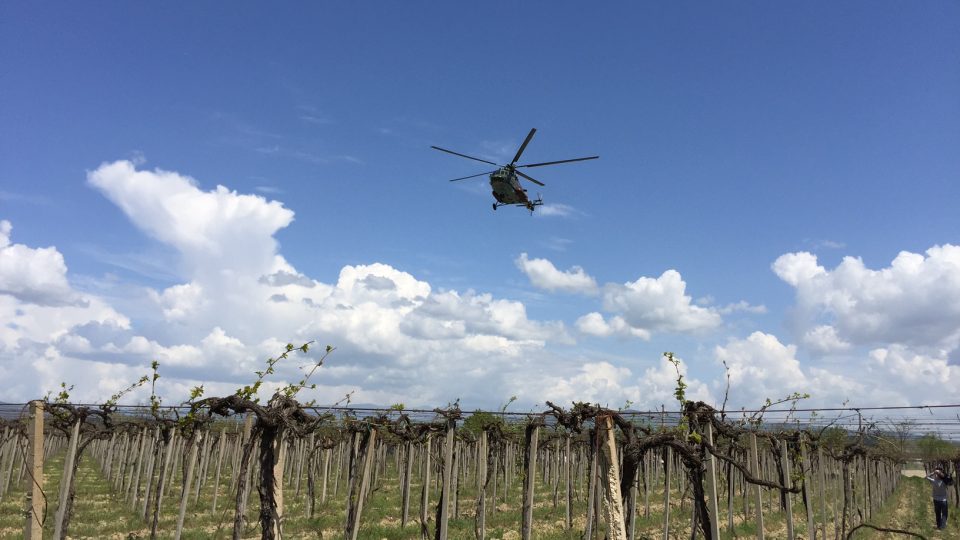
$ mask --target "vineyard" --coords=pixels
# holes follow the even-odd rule
[[[539,413],[462,412],[457,403],[433,410],[363,409],[300,404],[295,398],[310,377],[280,390],[264,405],[254,395],[279,356],[254,383],[227,397],[203,397],[199,388],[185,404],[166,408],[154,394],[148,406],[120,406],[123,391],[101,405],[70,404],[66,385],[58,397],[4,407],[0,435],[0,538],[211,538],[476,539],[809,538],[866,538],[875,533],[923,538],[931,534],[928,485],[921,479],[903,477],[903,443],[855,411],[854,420],[798,419],[797,395],[752,411],[725,412],[684,398],[682,377],[678,377],[678,411],[619,411],[579,402],[565,408],[551,403]],[[949,442],[939,459],[955,474],[960,460]],[[905,493],[925,502],[915,510],[903,498]],[[955,508],[960,494],[955,484],[950,495]],[[957,530],[955,514],[944,533]]]

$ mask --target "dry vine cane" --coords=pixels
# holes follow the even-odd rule
[[[256,396],[266,376],[273,374],[277,363],[296,351],[308,353],[312,341],[298,347],[288,344],[283,352],[275,358],[268,359],[266,370],[256,372],[258,376],[254,384],[238,389],[234,395],[222,398],[213,397],[201,399],[202,387],[195,389],[191,398],[187,418],[208,421],[213,415],[226,416],[251,413],[257,420],[250,438],[244,447],[238,477],[238,484],[235,508],[233,538],[238,540],[243,535],[244,517],[244,502],[243,494],[246,490],[246,477],[255,444],[259,446],[258,457],[260,472],[258,491],[260,502],[259,522],[262,539],[273,539],[282,536],[282,524],[278,504],[278,483],[275,470],[279,461],[284,436],[288,433],[298,437],[313,431],[328,417],[308,415],[295,398],[300,391],[308,387],[315,389],[315,385],[308,385],[309,379],[335,349],[328,345],[324,353],[298,383],[288,385],[278,390],[264,406]]]
[[[49,393],[44,399],[44,410],[50,413],[51,417],[50,423],[52,428],[62,433],[71,442],[60,489],[59,503],[54,526],[54,538],[67,539],[76,493],[76,474],[85,450],[94,441],[110,438],[125,423],[119,423],[115,417],[118,401],[125,395],[147,382],[148,378],[144,376],[136,382],[111,396],[106,402],[95,408],[71,405],[69,401],[70,392],[74,387],[61,383],[60,391],[51,402]],[[45,503],[44,508],[50,508]]]

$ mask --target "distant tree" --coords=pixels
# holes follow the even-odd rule
[[[943,460],[953,456],[957,452],[957,448],[950,442],[943,439],[937,434],[933,432],[928,432],[917,441],[917,447],[921,455],[921,458],[927,461]]]
[[[479,435],[483,431],[490,425],[498,424],[502,424],[503,422],[502,418],[491,413],[479,410],[475,411],[465,420],[461,429],[475,435]]]
[[[890,426],[890,432],[897,451],[900,457],[905,457],[907,452],[907,443],[913,435],[917,425],[916,420],[910,419],[904,419],[899,421],[891,421]]]
[[[828,448],[838,451],[842,449],[846,444],[849,438],[849,434],[845,429],[837,427],[830,427],[823,430],[820,436],[821,444]]]

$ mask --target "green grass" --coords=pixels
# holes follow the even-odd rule
[[[91,455],[85,455],[78,471],[75,513],[69,529],[71,538],[147,538],[150,526],[131,510],[128,502],[115,497]],[[401,501],[399,481],[391,459],[390,465],[365,505],[358,537],[365,540],[419,540],[420,486],[416,478],[411,488],[410,520],[404,529],[399,526]],[[285,486],[284,533],[287,538],[341,538],[345,519],[345,482],[341,480],[339,493],[334,498],[332,482],[328,485],[328,501],[321,505],[318,492],[315,518],[306,518],[306,481],[304,473],[298,497],[292,481]],[[924,479],[904,478],[897,494],[869,521],[877,525],[916,530],[930,538],[958,538],[958,512],[953,511],[946,531],[934,532],[932,504]],[[188,504],[183,539],[229,538],[232,532],[233,498],[227,492],[230,480],[230,464],[224,459],[216,516],[209,511],[212,497],[212,469],[197,503]],[[534,513],[534,538],[546,540],[572,540],[580,538],[585,524],[585,486],[580,487],[575,498],[573,531],[563,529],[565,510],[562,500],[553,507],[553,485],[544,485],[538,473]],[[517,478],[505,498],[500,487],[496,501],[487,500],[486,538],[519,538],[522,482]],[[0,538],[21,538],[23,527],[22,509],[25,499],[23,486],[12,486],[0,504]],[[468,476],[461,484],[459,516],[449,521],[450,538],[469,539],[474,537],[474,512],[476,493],[472,477]],[[642,489],[638,499],[636,538],[663,538],[662,491],[650,491],[650,517],[644,517]],[[734,501],[735,527],[733,533],[727,530],[726,501],[721,495],[719,520],[722,538],[749,538],[757,534],[752,512],[744,520],[742,498],[738,495]],[[180,473],[174,470],[172,485],[166,488],[159,527],[161,538],[173,538],[179,506]],[[63,458],[62,453],[51,458],[45,465],[46,491],[50,500],[45,537],[52,537],[53,517],[57,507],[56,497]],[[690,500],[680,505],[681,494],[674,483],[671,499],[671,538],[690,538]],[[768,538],[785,538],[784,513],[764,507],[765,532]],[[258,538],[257,516],[259,501],[255,488],[250,494],[245,537]],[[807,538],[805,510],[798,497],[793,505],[797,537]],[[428,524],[433,531],[435,506],[439,493],[432,481]],[[876,533],[858,531],[856,538],[884,538]],[[832,519],[826,535],[833,537]]]

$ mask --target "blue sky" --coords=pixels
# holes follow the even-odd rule
[[[316,397],[324,400],[354,389],[360,402],[434,405],[461,397],[468,406],[493,406],[514,394],[529,408],[548,399],[660,405],[672,384],[660,352],[675,350],[704,400],[723,396],[721,359],[732,366],[742,406],[797,390],[811,392],[816,403],[903,404],[951,400],[926,391],[930,380],[960,381],[960,254],[957,247],[960,152],[960,8],[952,2],[736,3],[529,4],[346,4],[153,6],[138,4],[4,4],[0,9],[0,216],[7,224],[0,261],[0,314],[10,320],[0,336],[0,372],[8,381],[0,399],[27,400],[70,378],[94,398],[142,372],[152,356],[168,367],[171,400],[198,380],[228,392],[278,343],[314,338],[340,347]],[[599,154],[600,160],[536,169],[545,206],[536,216],[512,207],[493,212],[485,178],[452,184],[446,179],[484,171],[485,166],[428,149],[434,144],[500,162],[508,162],[531,126],[539,130],[523,156],[527,163]]]

